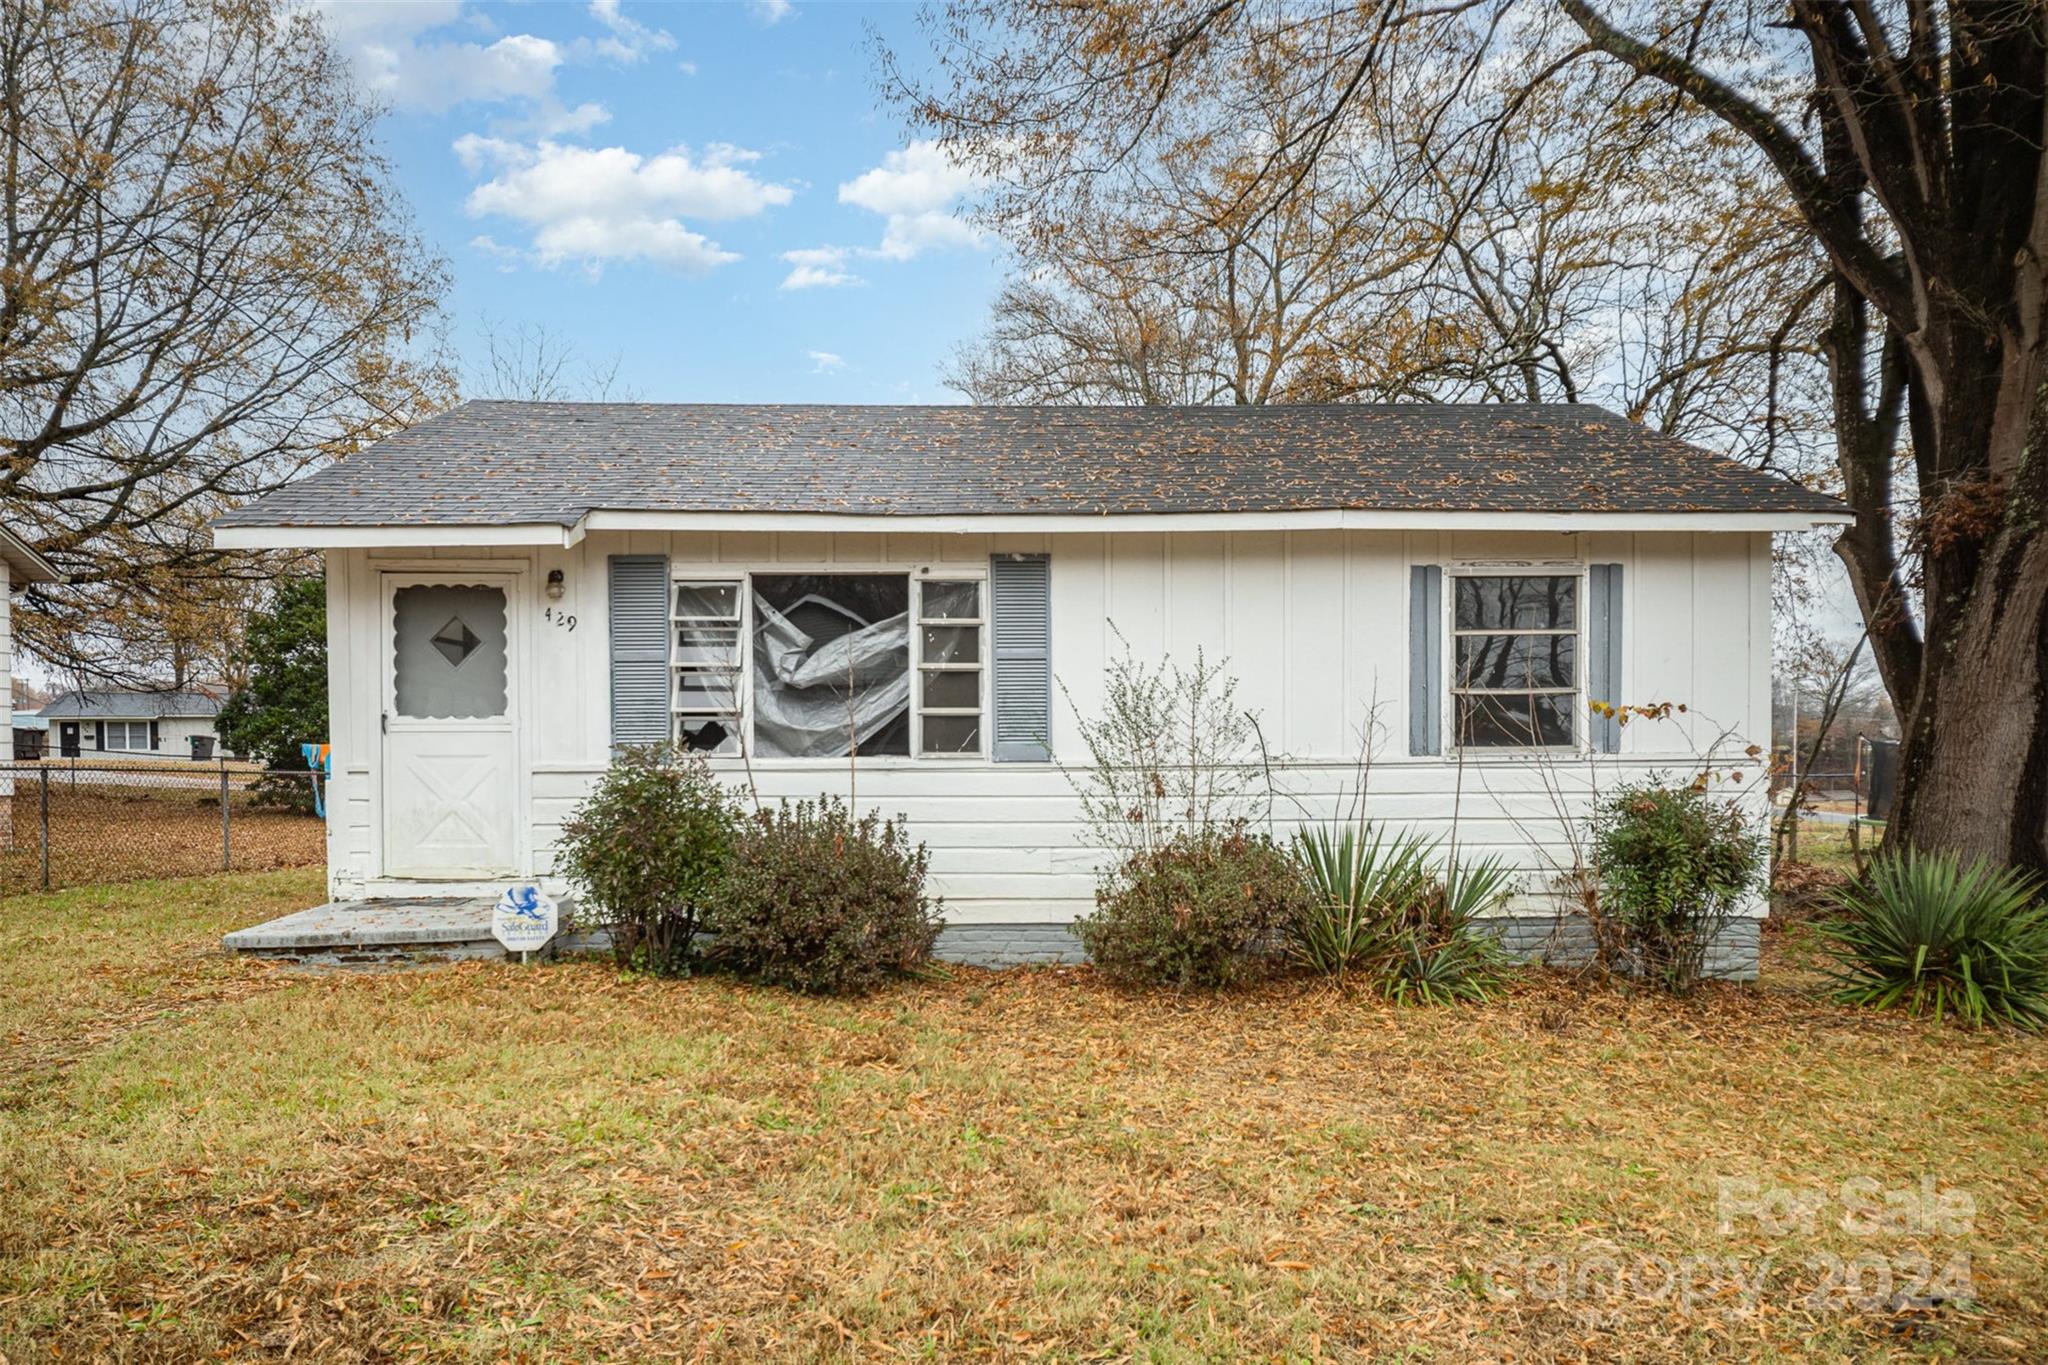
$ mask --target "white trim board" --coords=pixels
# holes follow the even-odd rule
[[[1108,514],[885,515],[783,512],[591,511],[574,524],[347,526],[226,526],[213,529],[215,548],[228,549],[523,545],[574,546],[590,531],[795,532],[985,534],[1075,534],[1225,531],[1383,530],[1603,532],[1734,532],[1799,531],[1854,523],[1850,512],[1462,512],[1332,509],[1300,511]]]

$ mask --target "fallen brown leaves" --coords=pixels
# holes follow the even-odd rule
[[[2048,1287],[2038,1252],[2048,1051],[2041,1040],[1972,1035],[1836,1010],[1787,992],[1717,989],[1683,1005],[1540,975],[1485,1009],[1402,1011],[1297,980],[1221,997],[1123,994],[1077,969],[957,974],[848,1005],[709,981],[634,981],[591,963],[316,978],[241,964],[166,997],[175,1007],[95,1024],[7,1117],[0,1194],[0,1351],[68,1356],[810,1358],[1348,1358],[1428,1343],[1444,1359],[1851,1357],[1924,1347],[2020,1359],[2048,1338]],[[1976,1308],[1899,1313],[1811,1307],[1804,1257],[1873,1249],[1838,1236],[1716,1231],[1716,1177],[1826,1190],[1855,1175],[1911,1186],[1923,1171],[1973,1193]],[[1749,1313],[1727,1296],[1600,1305],[1486,1291],[1483,1272],[1507,1259],[1775,1255],[1769,1291]],[[1879,1250],[1950,1250],[1921,1238]]]

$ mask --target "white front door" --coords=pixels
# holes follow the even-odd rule
[[[517,738],[514,726],[515,581],[511,576],[453,571],[445,574],[385,574],[383,738],[383,870],[386,877],[441,879],[491,879],[517,874]]]

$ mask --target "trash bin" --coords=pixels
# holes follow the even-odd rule
[[[191,757],[194,761],[209,761],[214,757],[215,737],[210,735],[194,735],[190,737]]]

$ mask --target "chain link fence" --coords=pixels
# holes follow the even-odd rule
[[[125,763],[63,758],[37,762],[0,764],[0,896],[77,886],[195,875],[226,870],[247,871],[322,865],[326,855],[324,821],[314,813],[314,773],[241,764],[163,760]]]

